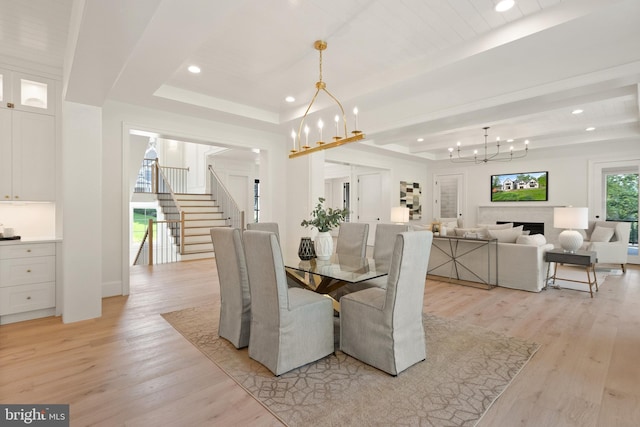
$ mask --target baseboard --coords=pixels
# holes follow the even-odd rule
[[[111,281],[113,282],[102,283],[102,298],[117,296],[123,295],[122,288],[122,281]]]

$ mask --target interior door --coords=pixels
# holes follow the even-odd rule
[[[369,231],[368,244],[372,246],[374,239],[376,225],[390,213],[383,210],[384,206],[389,206],[381,203],[382,197],[383,179],[381,173],[377,172],[358,175],[358,194],[357,198],[358,212],[358,223],[369,223]]]
[[[434,218],[451,220],[461,218],[463,214],[463,210],[462,206],[464,198],[463,194],[464,182],[464,174],[441,174],[434,176],[434,184],[433,214]]]

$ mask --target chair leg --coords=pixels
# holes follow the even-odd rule
[[[625,264],[621,264],[622,270],[624,275],[625,272],[626,274]]]

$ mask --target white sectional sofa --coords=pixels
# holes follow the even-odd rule
[[[499,286],[535,292],[541,291],[545,286],[548,263],[544,262],[544,255],[547,250],[553,249],[553,244],[547,243],[543,235],[524,236],[520,231],[513,228],[509,231],[497,230],[479,230],[487,226],[465,231],[467,235],[477,235],[498,238],[498,243],[492,243],[487,247],[484,241],[471,238],[461,239],[459,235],[451,239],[444,237],[434,237],[429,263],[429,270],[428,274],[473,282],[495,284]],[[495,259],[497,245],[497,282],[496,279],[496,264]],[[447,232],[448,237],[456,233]],[[518,241],[512,244],[511,240]],[[491,259],[487,258],[490,252]],[[492,234],[487,236],[484,232]],[[514,234],[518,236],[513,239]]]

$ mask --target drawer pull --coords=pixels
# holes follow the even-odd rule
[[[30,253],[31,251],[31,249],[27,249],[27,252]]]
[[[28,268],[27,273],[31,273],[31,270],[29,269]]]
[[[27,300],[31,300],[31,296],[27,296],[26,300],[27,298]]]

